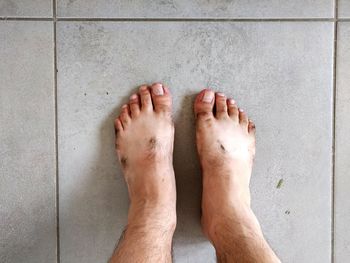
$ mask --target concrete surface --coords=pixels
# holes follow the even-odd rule
[[[201,235],[199,224],[200,176],[194,144],[194,124],[192,106],[194,95],[203,87],[208,86],[222,91],[236,99],[255,121],[258,128],[258,152],[252,185],[254,206],[261,220],[267,236],[282,259],[300,263],[305,258],[313,258],[325,263],[330,258],[331,166],[332,55],[333,27],[331,23],[218,23],[154,22],[150,24],[130,22],[114,23],[74,23],[58,22],[58,110],[59,138],[61,259],[65,262],[101,262],[107,258],[113,248],[116,234],[120,234],[126,221],[127,209],[127,195],[121,173],[114,164],[115,154],[112,146],[114,138],[113,119],[118,113],[118,106],[124,103],[135,87],[146,80],[150,82],[161,80],[169,85],[174,95],[174,112],[177,135],[175,145],[175,168],[177,177],[179,222],[175,242],[174,253],[176,261],[197,262],[215,262],[212,248],[208,258],[209,245]],[[280,190],[275,187],[281,177],[285,183]],[[171,30],[171,37],[163,37]],[[198,243],[200,247],[196,249],[192,246]],[[311,242],[315,243],[313,247],[307,246]]]
[[[48,0],[19,0],[21,1],[15,0],[0,0],[0,16],[9,17],[52,17],[53,12],[52,11],[52,2],[54,1]]]
[[[338,32],[339,40],[337,52],[338,52],[337,71],[337,84],[336,131],[336,144],[335,167],[335,238],[335,247],[336,263],[347,262],[350,256],[350,227],[349,223],[350,215],[350,202],[349,197],[350,175],[350,162],[349,158],[350,154],[350,145],[349,141],[350,127],[349,119],[350,111],[350,74],[350,23],[348,22],[340,22]]]
[[[339,7],[338,11],[339,13],[339,17],[344,18],[350,18],[350,1],[348,0],[339,0]]]
[[[138,1],[76,1],[57,0],[57,16],[74,17],[75,20],[52,19],[51,1],[0,1],[0,262],[107,262],[126,223],[128,204],[127,190],[114,154],[113,121],[121,105],[140,84],[162,81],[169,85],[173,93],[176,136],[174,159],[178,192],[178,224],[174,241],[174,262],[215,262],[215,252],[200,232],[200,207],[201,177],[195,152],[192,104],[196,92],[208,86],[232,96],[257,124],[257,153],[252,182],[253,205],[268,240],[283,262],[329,262],[344,263],[350,256],[349,212],[348,191],[350,183],[347,177],[350,146],[347,142],[349,106],[349,22],[339,22],[338,45],[335,53],[334,40],[333,1],[238,1],[150,1],[147,6]],[[339,0],[339,16],[347,12],[347,0]],[[334,175],[332,143],[336,141]],[[230,18],[231,21],[215,21],[215,18]],[[57,63],[57,82],[53,72]],[[338,71],[334,74],[334,56]],[[139,20],[140,16],[156,20]],[[335,87],[337,101],[332,100]],[[246,21],[236,21],[240,18],[250,18]],[[5,17],[10,17],[15,21],[6,21]],[[335,137],[332,131],[335,123]],[[58,179],[56,183],[56,164]]]
[[[36,22],[0,21],[0,124],[0,251],[0,262],[55,262],[56,256],[56,210],[55,177],[56,173],[55,164],[55,132],[53,56],[53,32],[51,22]]]
[[[104,0],[100,1],[90,0],[58,0],[58,16],[63,17],[141,17],[156,18],[160,17],[165,18],[180,18],[205,17],[222,17],[233,18],[237,17],[256,18],[282,18],[323,17],[333,17],[333,0],[318,0],[317,3],[312,0],[296,0],[292,1],[284,0],[261,0],[257,1],[235,0],[228,1],[226,0],[195,0],[191,1],[181,0],[162,0],[144,1],[140,0],[128,1],[122,1]]]

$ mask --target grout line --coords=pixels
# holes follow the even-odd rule
[[[336,20],[333,18],[67,18],[62,17],[56,19],[59,21],[71,21],[69,22],[80,21],[113,22],[333,22]]]
[[[73,22],[78,21],[85,22],[83,21],[102,22],[335,22],[339,21],[350,22],[350,18],[286,18],[102,18],[94,17],[90,18],[86,17],[79,17],[75,18],[71,17],[62,17],[58,18],[55,13],[52,18],[36,17],[8,17],[0,16],[0,21],[57,21],[62,21]],[[56,13],[56,7],[54,7],[55,11]]]
[[[0,21],[53,21],[53,18],[35,17],[0,17]]]
[[[55,104],[55,139],[56,161],[56,248],[56,263],[60,263],[60,236],[59,213],[59,169],[58,160],[59,162],[58,153],[58,114],[57,105],[58,107],[57,98],[58,91],[57,84],[57,44],[56,46],[57,35],[56,4],[56,0],[52,0],[53,10],[53,19],[54,45],[54,82]]]
[[[335,20],[334,24],[334,28],[333,57],[333,96],[332,101],[333,99],[332,118],[332,176],[331,183],[332,181],[331,192],[332,190],[331,199],[331,206],[332,204],[331,213],[331,262],[334,263],[335,261],[335,203],[335,151],[336,137],[335,139],[336,133],[336,87],[337,65],[337,52],[338,30],[338,0],[334,0],[334,16]]]

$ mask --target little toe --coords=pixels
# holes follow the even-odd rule
[[[147,86],[146,85],[142,85],[139,90],[141,101],[141,110],[144,111],[149,111],[147,112],[153,111],[153,107],[152,103],[151,96],[150,92]]]
[[[227,99],[228,111],[228,113],[231,119],[236,122],[239,122],[239,114],[238,107],[236,103],[233,99]]]
[[[215,95],[213,91],[209,89],[203,89],[197,96],[195,102],[194,109],[196,117],[196,118],[201,119],[203,118],[206,119],[212,118],[213,116],[214,99]]]
[[[226,97],[223,93],[216,93],[215,96],[216,115],[216,118],[220,119],[228,116],[227,108]]]
[[[132,119],[133,118],[138,116],[140,112],[140,103],[139,96],[136,94],[134,94],[130,96],[129,102],[129,106],[131,114]]]
[[[122,106],[121,114],[120,115],[120,119],[124,129],[124,131],[129,124],[130,124],[131,120],[131,118],[129,112],[129,106],[126,104]]]
[[[244,127],[245,128],[247,128],[248,123],[248,119],[247,115],[244,111],[243,109],[239,109],[239,121],[240,125]]]
[[[169,89],[165,86],[160,83],[153,83],[151,87],[151,92],[154,109],[156,112],[160,112],[164,113],[171,114],[171,103],[172,105],[171,95]]]
[[[249,120],[248,123],[248,133],[254,136],[256,131],[256,127],[253,121]]]

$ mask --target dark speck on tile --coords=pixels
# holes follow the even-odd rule
[[[277,184],[276,188],[279,188],[277,189],[281,188],[281,187],[283,183],[283,179],[280,179]]]

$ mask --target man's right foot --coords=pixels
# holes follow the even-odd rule
[[[124,176],[128,187],[130,200],[129,219],[129,226],[137,224],[145,224],[149,222],[154,225],[155,221],[174,232],[176,221],[176,190],[174,173],[172,161],[173,157],[174,128],[171,116],[172,104],[171,96],[168,88],[159,83],[155,83],[150,87],[144,85],[141,86],[138,94],[133,94],[130,98],[129,103],[122,107],[120,116],[115,121],[116,135],[116,151],[119,159],[122,165]]]

